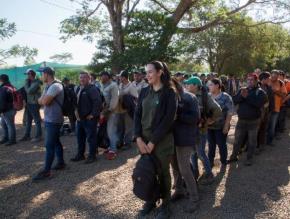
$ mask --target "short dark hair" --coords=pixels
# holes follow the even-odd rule
[[[97,76],[95,73],[91,73],[90,75],[94,80],[98,77]]]
[[[270,78],[271,74],[269,72],[265,71],[263,72],[259,75],[259,79],[260,81]]]
[[[1,74],[0,76],[0,80],[4,83],[8,83],[9,81],[9,76],[6,74]]]
[[[281,74],[284,78],[285,76],[286,75],[284,71],[280,70],[279,73],[280,76]]]

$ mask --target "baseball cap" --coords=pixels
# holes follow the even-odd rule
[[[36,72],[32,69],[27,69],[27,71],[23,74],[28,75],[30,74],[35,77],[36,76]]]
[[[55,74],[55,72],[53,68],[49,67],[45,67],[39,70],[40,72],[48,74],[54,76]]]
[[[188,80],[184,81],[184,85],[185,84],[189,85],[192,84],[201,86],[202,84],[202,83],[199,77],[193,76],[194,77],[190,77]]]
[[[123,77],[128,78],[129,76],[129,74],[127,70],[124,70],[119,73],[121,74],[116,75],[119,77]]]

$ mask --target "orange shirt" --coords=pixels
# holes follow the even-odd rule
[[[290,81],[289,80],[285,80],[285,86],[288,94],[289,92],[290,94]]]
[[[276,92],[281,92],[286,95],[287,93],[287,92],[284,82],[283,82],[279,80],[275,82],[271,82],[271,86],[274,93],[274,112],[280,112],[280,109],[283,104],[283,97],[280,96],[275,93]]]

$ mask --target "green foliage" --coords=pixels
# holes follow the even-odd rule
[[[8,38],[12,36],[16,33],[16,27],[15,23],[8,23],[7,19],[1,18],[0,19],[0,40],[3,40]]]
[[[0,49],[0,66],[6,64],[5,60],[6,60],[13,57],[24,57],[25,59],[24,64],[31,64],[35,63],[34,57],[38,55],[38,50],[35,48],[30,48],[26,46],[15,45],[8,49]],[[4,40],[11,37],[12,36],[16,33],[16,27],[15,23],[8,23],[7,19],[1,18],[0,19],[0,40]]]
[[[66,53],[56,54],[50,57],[49,58],[55,62],[62,63],[63,63],[63,64],[68,62],[72,60],[73,58],[72,54],[67,52]]]
[[[56,77],[58,80],[62,80],[66,77],[70,79],[71,81],[71,83],[78,84],[79,84],[79,74],[80,70],[78,69],[60,69],[56,70]]]
[[[94,56],[90,67],[96,71],[100,71],[104,68],[109,68],[114,60],[120,63],[121,67],[123,68],[129,69],[135,66],[142,66],[152,60],[162,57],[162,60],[170,62],[176,61],[176,56],[178,52],[178,48],[170,46],[166,49],[166,52],[161,54],[158,50],[155,49],[158,41],[160,37],[160,33],[163,27],[166,23],[166,14],[162,14],[157,12],[141,11],[130,14],[131,19],[124,33],[124,39],[125,49],[123,55],[113,56],[113,42],[109,39],[105,39],[98,41],[98,52]]]

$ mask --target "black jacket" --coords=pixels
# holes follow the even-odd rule
[[[174,125],[174,142],[175,146],[194,146],[196,142],[197,133],[198,127],[198,123],[200,119],[200,112],[197,98],[196,96],[192,94],[187,92],[183,92],[180,96],[182,98],[178,101],[177,118]]]
[[[263,86],[265,85],[261,85],[261,87],[265,92],[267,95],[269,103],[269,112],[275,111],[274,110],[274,93],[271,87],[267,85]]]
[[[160,95],[160,102],[157,107],[151,127],[152,127],[152,139],[148,139],[154,144],[157,144],[164,138],[166,134],[172,130],[172,126],[174,123],[175,116],[177,108],[177,102],[176,95],[173,89],[169,88],[162,88]],[[141,123],[142,117],[142,103],[144,99],[148,94],[152,86],[147,87],[142,89],[139,97],[134,116],[134,135],[135,139],[138,137],[142,137],[142,127]]]
[[[241,90],[236,94],[238,95],[233,96],[233,101],[235,105],[239,104],[237,112],[239,120],[240,119],[251,120],[255,120],[260,118],[261,116],[261,110],[263,106],[267,101],[267,96],[265,92],[260,88],[256,87],[251,89],[248,88],[248,95],[245,99],[241,94]]]
[[[5,83],[0,86],[0,113],[8,112],[14,108],[13,105],[13,95],[12,90],[6,87],[10,87],[13,86],[9,83]]]
[[[89,85],[87,86],[81,90],[79,89],[77,89],[77,95],[78,97],[78,93],[81,92],[79,95],[79,99],[77,102],[77,106],[76,106],[80,119],[87,119],[85,118],[89,115],[93,115],[95,119],[99,118],[100,113],[102,108],[102,105],[101,96],[98,88],[93,85]]]

